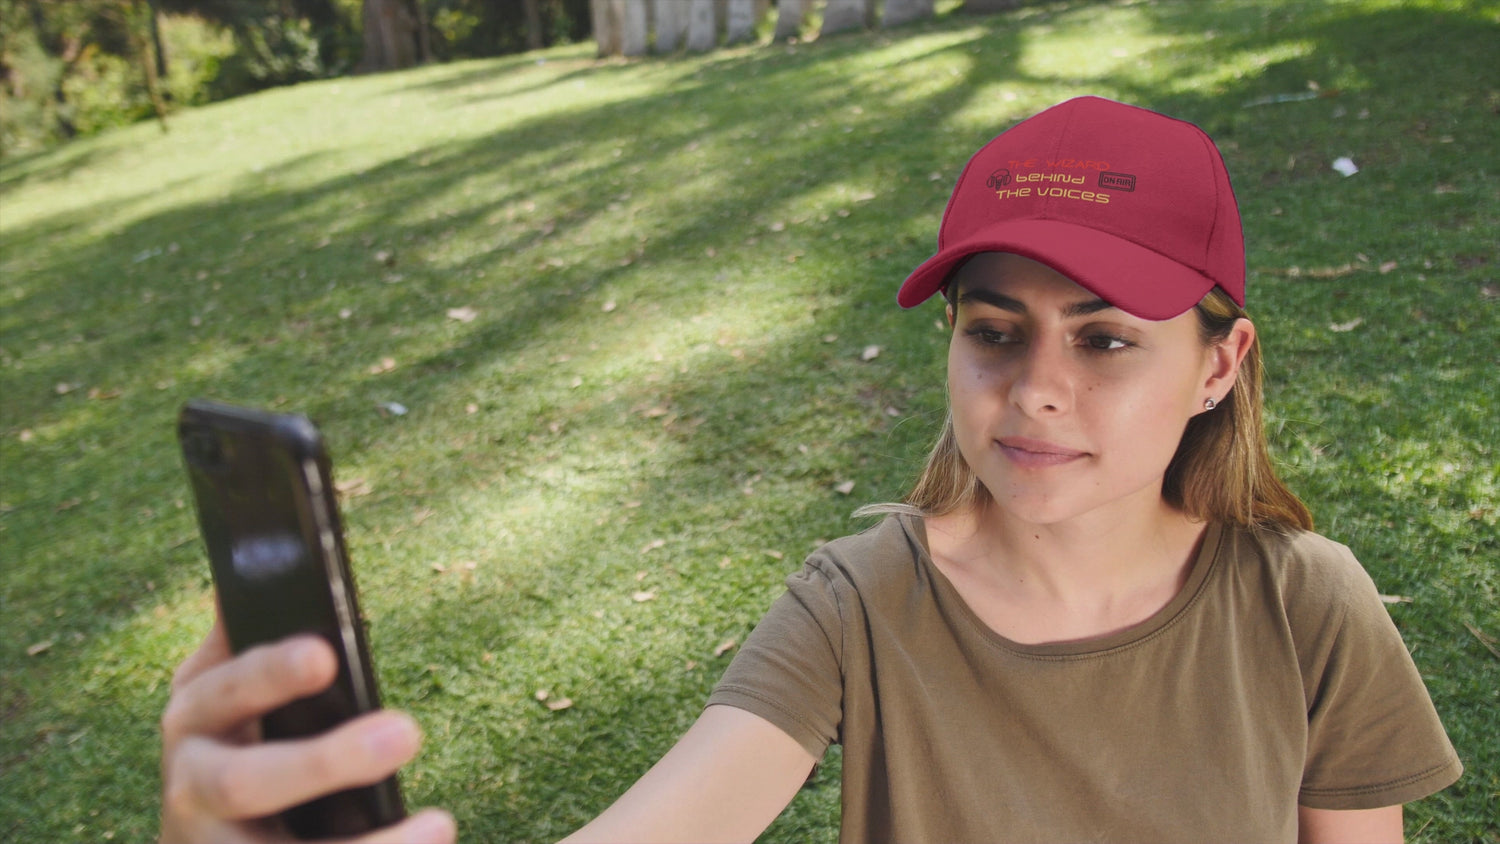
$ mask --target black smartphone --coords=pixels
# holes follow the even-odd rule
[[[378,691],[343,535],[332,479],[331,463],[318,429],[307,417],[194,400],[180,411],[178,434],[228,638],[234,653],[300,633],[316,633],[331,643],[339,659],[338,677],[328,690],[269,712],[261,721],[266,740],[301,738],[319,734],[354,716],[379,708]],[[377,784],[327,795],[284,812],[282,818],[293,835],[304,838],[354,835],[398,821],[406,815],[395,776]]]

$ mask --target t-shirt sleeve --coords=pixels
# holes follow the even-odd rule
[[[843,645],[843,626],[833,583],[811,560],[805,568],[787,579],[787,591],[778,598],[738,652],[708,700],[708,705],[729,705],[763,717],[795,739],[816,758],[821,758],[830,744],[836,741],[841,720],[843,690],[841,664]]]
[[[1457,780],[1463,768],[1446,735],[1416,667],[1372,580],[1344,546],[1334,546],[1323,572],[1332,600],[1308,669],[1309,720],[1308,747],[1299,802],[1306,807],[1326,809],[1367,809],[1406,803],[1442,789]]]

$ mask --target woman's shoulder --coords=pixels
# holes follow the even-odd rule
[[[1315,532],[1291,527],[1254,527],[1230,526],[1223,531],[1221,553],[1238,582],[1258,581],[1279,595],[1289,611],[1321,614],[1345,609],[1351,602],[1378,605],[1378,593],[1370,576],[1347,545]]]
[[[859,532],[845,536],[822,545],[808,557],[801,572],[793,577],[818,578],[838,586],[851,588],[857,591],[876,590],[896,582],[909,582],[927,555],[926,540],[920,517],[903,513],[887,514],[877,523]]]

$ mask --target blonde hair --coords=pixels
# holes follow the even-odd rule
[[[1257,340],[1241,362],[1234,387],[1213,410],[1190,418],[1177,449],[1166,470],[1162,490],[1163,500],[1195,519],[1226,522],[1244,526],[1313,529],[1313,520],[1305,504],[1280,481],[1271,460],[1262,417],[1262,364]],[[933,517],[987,503],[989,494],[960,453],[950,413],[917,481],[901,504],[863,507],[857,516],[900,511]],[[1221,290],[1215,287],[1195,307],[1201,340],[1207,347],[1222,342],[1245,312]]]

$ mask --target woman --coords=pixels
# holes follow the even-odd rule
[[[1256,329],[1244,315],[1244,253],[1238,211],[1221,157],[1201,129],[1149,111],[1090,97],[1053,107],[1002,134],[970,159],[943,217],[938,252],[904,283],[898,301],[910,308],[942,290],[953,331],[948,360],[949,421],[913,493],[875,528],[816,551],[738,654],[697,722],[672,750],[611,808],[569,840],[752,840],[784,809],[830,742],[844,745],[842,838],[846,841],[1400,841],[1403,804],[1451,784],[1462,771],[1415,670],[1369,579],[1345,548],[1313,534],[1307,509],[1274,477],[1262,434]],[[327,684],[333,656],[315,642],[295,640],[230,659],[218,630],[180,670],[164,721],[164,840],[269,840],[274,830],[248,822],[319,793],[384,777],[416,751],[416,727],[403,715],[381,712],[304,744],[274,746],[236,741],[256,714]],[[429,811],[368,841],[453,840],[451,818]]]

